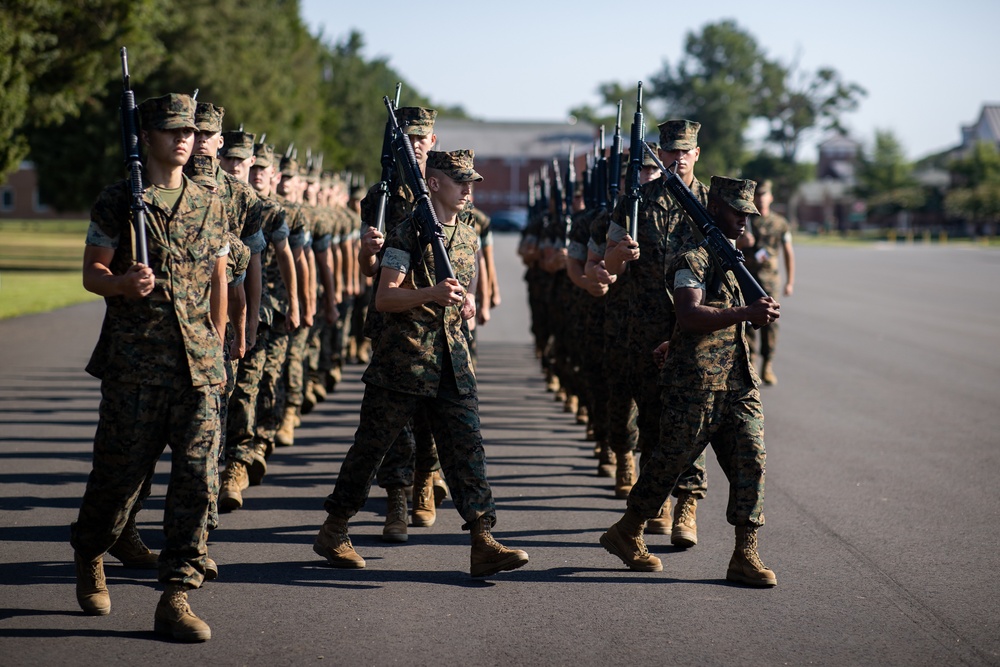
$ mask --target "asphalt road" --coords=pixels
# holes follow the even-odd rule
[[[379,541],[384,493],[378,489],[352,525],[352,538],[369,566],[360,572],[329,569],[310,550],[323,507],[356,426],[361,367],[350,366],[344,386],[305,420],[295,447],[279,450],[264,485],[248,491],[245,509],[226,516],[209,544],[222,576],[191,595],[192,607],[212,626],[213,640],[187,646],[158,639],[151,631],[157,584],[148,573],[126,570],[107,559],[113,613],[106,617],[85,617],[77,608],[68,525],[75,517],[88,471],[100,384],[82,372],[104,316],[100,302],[0,323],[0,665],[115,665],[244,664],[421,665],[791,664],[860,665],[1000,664],[1000,492],[1000,438],[994,425],[1000,400],[1000,252],[956,247],[800,248],[796,296],[784,300],[776,386],[764,389],[768,455],[766,526],[760,533],[761,554],[780,579],[776,589],[757,590],[728,585],[724,579],[734,534],[725,521],[726,481],[710,455],[710,496],[699,505],[699,545],[679,552],[661,535],[647,540],[665,564],[663,573],[631,573],[598,545],[598,538],[624,508],[600,477],[582,432],[545,391],[530,346],[525,298],[511,235],[497,241],[504,302],[481,333],[481,407],[491,480],[498,500],[498,538],[531,554],[526,568],[481,582],[468,578],[468,538],[449,500],[431,529],[412,529],[409,544],[388,546]],[[147,542],[158,547],[167,460],[159,465],[153,497],[138,519]]]

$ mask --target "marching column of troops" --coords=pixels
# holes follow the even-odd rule
[[[782,294],[793,293],[794,260],[787,220],[771,211],[771,183],[712,176],[710,189],[693,172],[700,155],[698,122],[678,118],[659,125],[659,143],[650,143],[629,169],[639,174],[610,173],[602,140],[588,156],[582,182],[574,186],[575,168],[572,150],[564,180],[557,160],[531,176],[529,188],[529,218],[518,249],[525,266],[536,355],[546,376],[547,387],[586,430],[598,461],[597,475],[614,478],[614,494],[628,503],[625,515],[600,538],[600,544],[635,571],[661,571],[663,563],[646,548],[644,534],[670,535],[671,544],[685,549],[697,545],[696,505],[709,491],[704,452],[710,443],[730,484],[727,519],[735,528],[736,544],[726,579],[753,586],[775,586],[777,576],[760,561],[756,533],[763,524],[765,453],[759,384],[751,350],[753,328],[759,328],[763,383],[775,384],[773,361],[779,305],[770,295],[747,304],[731,271],[722,271],[691,224],[688,214],[667,188],[658,163],[675,166],[676,174],[708,212],[730,243],[748,252],[748,268],[769,295],[780,291],[778,254],[784,255],[787,280]],[[621,177],[635,190],[617,199]]]
[[[407,542],[409,527],[433,526],[439,504],[450,493],[471,537],[470,574],[480,578],[526,565],[527,553],[501,545],[490,533],[497,520],[480,430],[475,364],[475,330],[501,302],[487,217],[471,205],[477,181],[473,150],[435,151],[435,111],[412,106],[395,110],[401,134],[412,148],[425,196],[395,170],[392,182],[365,190],[322,169],[322,158],[308,153],[302,166],[292,144],[283,153],[241,128],[223,133],[225,108],[175,92],[139,104],[148,264],[138,263],[128,180],[106,187],[93,206],[84,255],[83,286],[105,298],[107,313],[87,371],[101,380],[102,395],[91,473],[72,534],[79,606],[90,615],[109,615],[111,604],[103,568],[106,553],[127,567],[156,569],[164,590],[154,612],[154,630],[182,641],[206,641],[212,630],[191,609],[187,594],[220,574],[208,551],[209,535],[223,514],[243,508],[252,487],[262,484],[275,449],[293,445],[300,421],[340,383],[345,362],[367,363],[359,427],[326,503],[327,518],[318,531],[313,550],[335,568],[365,568],[348,535],[348,523],[364,504],[375,481],[388,493],[383,540]],[[778,304],[769,298],[745,306],[731,276],[719,276],[682,221],[684,214],[659,183],[656,167],[644,163],[642,211],[637,240],[629,237],[623,211],[592,191],[555,196],[540,184],[523,244],[537,349],[552,387],[593,433],[603,473],[614,477],[616,496],[629,499],[627,514],[600,539],[603,546],[637,571],[663,568],[645,547],[642,531],[668,533],[680,547],[697,544],[695,508],[707,489],[703,451],[711,440],[731,485],[729,519],[737,528],[737,546],[727,577],[753,586],[777,583],[756,553],[756,531],[763,523],[763,419],[743,323],[766,325],[778,318]],[[698,125],[687,120],[661,125],[660,156],[673,163],[735,241],[753,207],[753,182],[713,178],[711,191],[693,179]],[[135,519],[151,489],[153,468],[167,445],[172,451],[164,518],[165,546],[158,555],[143,544]],[[435,257],[422,227],[423,198],[435,217],[455,278],[435,279]],[[790,242],[778,224],[768,238],[782,238],[792,289]],[[388,189],[383,232],[376,224],[380,192]],[[670,518],[670,491],[678,500]]]

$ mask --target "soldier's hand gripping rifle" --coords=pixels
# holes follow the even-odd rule
[[[381,179],[376,188],[376,192],[378,197],[375,229],[381,233],[385,233],[385,223],[386,209],[389,193],[394,173],[394,162],[392,150],[392,132],[390,123],[387,119],[384,132],[380,161],[382,166]],[[402,83],[400,81],[396,88],[395,98],[392,109],[398,108]]]
[[[130,78],[128,68],[126,47],[122,47],[120,52],[123,76],[123,91],[120,110],[121,116],[123,150],[128,171],[130,207],[135,235],[135,244],[134,255],[137,262],[148,266],[148,256],[146,234],[146,206],[143,200],[142,167],[139,154],[138,113],[133,92],[130,87]]]
[[[413,216],[417,222],[419,237],[422,244],[430,243],[435,263],[435,280],[439,283],[447,278],[456,278],[444,244],[444,233],[440,222],[430,201],[429,191],[410,142],[400,127],[395,114],[395,109],[391,100],[386,95],[383,100],[388,112],[388,121],[391,137],[391,148],[396,167],[400,170],[405,182],[415,197]]]
[[[630,142],[630,162],[628,171],[627,188],[628,207],[626,211],[629,218],[628,233],[634,243],[638,243],[638,221],[641,198],[641,186],[640,177],[642,168],[644,140],[644,124],[642,108],[642,81],[638,82],[636,109],[631,129]],[[618,178],[618,174],[613,173],[609,175],[612,182]]]
[[[610,209],[614,209],[618,202],[621,173],[622,142],[621,127],[622,102],[620,99],[618,103],[615,129],[612,141],[611,156],[606,162],[605,169],[605,183],[608,190]],[[601,145],[601,156],[604,157],[604,137],[602,126]]]
[[[685,212],[696,236],[706,248],[720,272],[732,271],[738,283],[746,304],[750,304],[768,295],[745,267],[743,253],[735,247],[714,222],[706,208],[677,174],[677,161],[667,169],[648,145],[643,144],[645,152],[649,154],[664,176],[664,184]]]

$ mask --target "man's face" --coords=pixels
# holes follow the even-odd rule
[[[647,166],[643,166],[640,173],[640,184],[644,184],[660,177],[661,173],[658,167],[654,165],[649,165]]]
[[[767,213],[773,201],[773,195],[770,191],[755,196],[755,204],[760,212],[763,214]]]
[[[195,140],[194,155],[207,155],[216,157],[223,144],[223,139],[220,132],[208,132],[198,131],[195,135]]]
[[[298,193],[298,181],[299,179],[297,175],[292,176],[282,176],[278,186],[278,192],[288,198],[294,198]]]
[[[274,174],[274,169],[273,164],[265,167],[252,166],[250,169],[249,182],[254,188],[259,193],[266,196],[271,191]]]
[[[688,150],[675,150],[667,151],[662,149],[658,151],[661,160],[665,166],[669,168],[674,161],[678,162],[677,174],[683,179],[693,173],[694,164],[696,163],[700,155],[700,147],[696,147]]]
[[[184,166],[190,157],[194,143],[194,132],[189,127],[169,130],[151,130],[143,132],[143,137],[147,145],[148,154],[150,159],[171,166]]]
[[[436,144],[436,135],[432,133],[429,135],[407,135],[412,146],[418,163],[422,166],[426,164],[427,154]]]
[[[749,214],[738,211],[730,206],[718,200],[713,199],[711,210],[714,220],[719,228],[728,239],[735,240],[739,238],[744,232],[749,220]]]
[[[249,175],[251,168],[256,160],[256,156],[252,155],[247,158],[224,157],[220,159],[220,164],[221,168],[243,182],[249,182]]]
[[[443,174],[437,173],[433,178],[435,185],[433,190],[435,194],[435,199],[443,204],[448,210],[452,210],[456,212],[463,210],[469,201],[473,187],[472,182],[458,182]]]

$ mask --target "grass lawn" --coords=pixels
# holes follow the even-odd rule
[[[81,266],[87,221],[6,221],[0,221],[0,319],[46,311],[99,298],[82,288]]]

